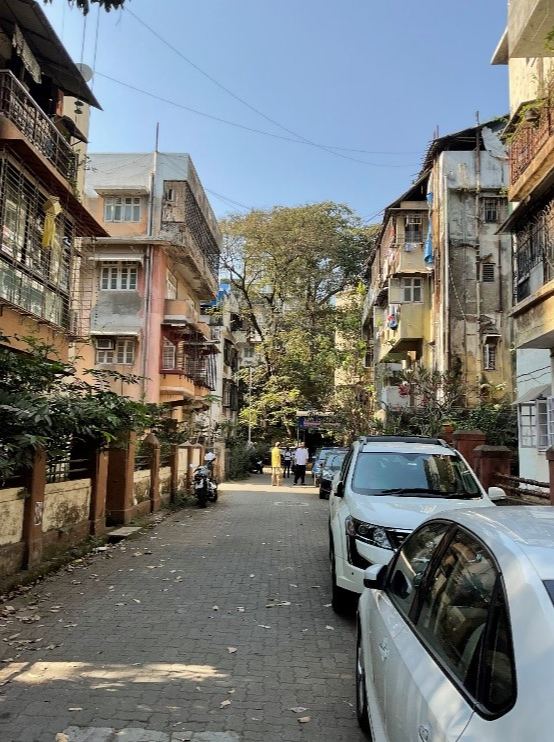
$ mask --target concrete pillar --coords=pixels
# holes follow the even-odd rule
[[[109,456],[106,507],[107,524],[112,525],[128,524],[136,514],[133,502],[134,488],[134,470],[136,443],[136,433],[130,432],[117,444],[110,449]]]
[[[107,450],[101,449],[93,452],[91,456],[91,493],[89,515],[89,531],[91,535],[100,536],[106,532],[106,502],[109,458]]]
[[[474,452],[476,448],[485,444],[486,440],[486,435],[482,431],[476,430],[470,430],[468,431],[457,431],[453,433],[453,438],[454,446],[462,455],[467,460],[471,467],[475,469],[476,465]]]
[[[476,473],[482,485],[486,490],[495,484],[495,475],[499,474],[509,476],[511,467],[511,452],[509,448],[505,446],[498,446],[480,445],[475,449],[474,454],[476,462]]]
[[[157,512],[160,508],[160,442],[152,432],[145,438],[144,443],[149,448],[150,473],[150,488],[149,492],[150,500],[150,512]]]
[[[549,491],[551,504],[554,505],[554,446],[552,446],[546,450],[546,457],[548,462],[549,468],[549,477],[550,489]]]
[[[179,473],[180,451],[179,445],[175,444],[171,444],[170,461],[170,469],[171,473],[170,478],[170,494],[171,502],[175,502],[176,497],[179,489]]]
[[[32,468],[30,472],[26,488],[28,492],[24,505],[23,528],[22,539],[25,545],[23,568],[31,568],[38,564],[42,557],[42,529],[47,466],[47,460],[46,451],[40,447],[35,452]]]

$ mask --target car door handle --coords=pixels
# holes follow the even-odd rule
[[[379,643],[378,648],[379,646],[379,651],[382,661],[384,661],[388,658],[389,654],[389,649],[388,644],[386,640],[383,640]]]
[[[425,725],[419,725],[418,730],[418,739],[422,742],[430,742],[431,738],[431,731],[429,727]]]

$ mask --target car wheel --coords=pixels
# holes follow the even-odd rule
[[[356,674],[356,711],[358,722],[361,728],[366,734],[370,740],[372,739],[367,700],[365,672],[361,642],[360,629],[358,625],[357,638],[356,661],[355,676]]]
[[[332,540],[330,543],[330,559],[331,581],[332,598],[331,602],[333,610],[340,615],[350,614],[352,611],[355,604],[355,595],[349,591],[342,588],[337,585],[336,576],[336,569],[334,547]]]

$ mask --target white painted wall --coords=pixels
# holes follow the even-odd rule
[[[551,369],[550,354],[548,350],[538,349],[517,349],[516,361],[517,399],[534,388],[551,382],[554,390],[554,382]],[[519,446],[520,477],[549,482],[549,471],[545,453],[534,448],[527,448]]]

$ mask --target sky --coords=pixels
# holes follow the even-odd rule
[[[75,61],[83,61],[97,71],[91,85],[104,110],[92,112],[89,152],[140,152],[154,149],[156,122],[160,122],[160,151],[190,153],[217,216],[277,205],[293,205],[330,200],[350,205],[366,222],[378,222],[380,210],[408,188],[419,169],[425,151],[437,127],[441,135],[473,125],[478,110],[482,122],[508,111],[507,69],[490,65],[490,58],[505,25],[507,0],[278,0],[127,0],[128,11],[90,11],[85,26],[82,14],[65,0],[55,0],[44,10]],[[177,107],[184,106],[239,125],[242,129]],[[171,101],[166,103],[120,84],[121,82]]]

